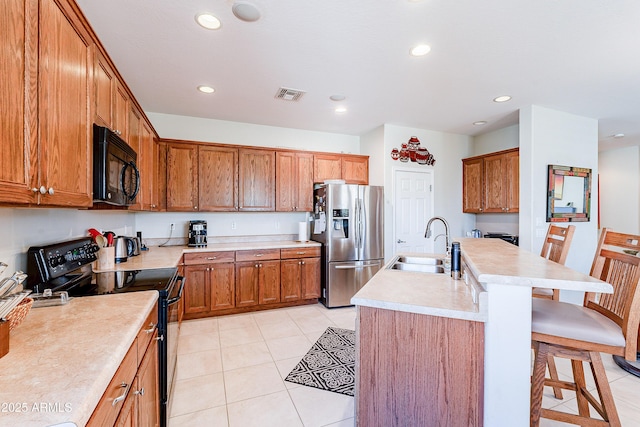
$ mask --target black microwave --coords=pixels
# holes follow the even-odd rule
[[[114,132],[107,128],[94,124],[93,129],[94,133],[93,156],[93,202],[102,202],[114,205],[123,206],[134,204],[140,185],[140,174],[136,165],[137,155],[133,149]]]

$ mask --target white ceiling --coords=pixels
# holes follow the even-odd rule
[[[640,144],[640,1],[636,0],[274,0],[249,0],[261,11],[262,19],[252,23],[241,21],[231,13],[232,0],[76,0],[145,111],[356,135],[361,135],[385,123],[461,134],[475,135],[516,123],[520,106],[537,105],[599,120],[600,148]],[[202,29],[194,22],[196,13],[209,10],[222,20],[222,28],[216,31]],[[307,91],[298,102],[289,102],[273,98],[280,86]],[[408,50],[420,41],[433,47],[427,57],[411,57]],[[336,114],[329,96],[337,94],[346,96],[347,113]],[[195,90],[201,83],[213,86],[217,92],[208,96]],[[493,97],[508,94],[514,99],[500,104],[492,102]],[[625,133],[625,138],[613,140],[612,134]],[[471,125],[480,119],[489,122],[484,126]]]

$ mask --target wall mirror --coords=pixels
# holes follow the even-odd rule
[[[548,165],[548,187],[547,222],[586,222],[590,220],[591,184],[591,169],[556,165]]]

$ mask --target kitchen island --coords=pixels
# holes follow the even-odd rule
[[[0,426],[42,427],[70,422],[80,427],[86,424],[129,350],[148,316],[157,304],[158,293],[154,291],[127,293],[74,298],[64,305],[32,309],[23,322],[10,333],[10,352],[0,359]]]
[[[456,281],[446,275],[412,272],[383,268],[351,299],[357,308],[357,363],[356,416],[358,425],[427,425],[435,419],[451,424],[451,411],[466,419],[462,425],[510,426],[528,425],[531,357],[531,288],[536,287],[611,293],[613,288],[606,283],[548,260],[498,239],[460,239],[466,280]],[[401,364],[383,364],[386,350],[402,354],[404,365],[414,366],[415,370],[404,375],[418,387],[420,398],[408,405],[403,405],[402,393],[408,396],[416,393],[404,392],[412,387],[410,383],[399,384],[393,381],[403,378]],[[423,370],[406,353],[413,350],[421,358]],[[396,349],[399,345],[407,346],[403,352]],[[373,347],[366,345],[377,340],[379,344]],[[379,390],[378,396],[371,396],[372,390]],[[457,375],[460,370],[467,370],[465,375]],[[419,411],[425,407],[429,408],[429,413]],[[468,390],[461,395],[455,395],[460,390]],[[416,407],[417,415],[409,412]]]

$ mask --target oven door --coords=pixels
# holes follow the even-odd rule
[[[160,380],[163,390],[161,390],[161,426],[167,425],[168,417],[168,412],[170,407],[174,381],[175,379],[181,316],[180,315],[180,302],[182,298],[185,283],[185,279],[181,276],[177,276],[176,283],[167,298],[166,303],[166,326],[164,340],[160,341],[161,348],[164,346],[160,357],[165,359],[160,363],[166,367],[166,378]],[[160,374],[163,375],[162,368]]]

